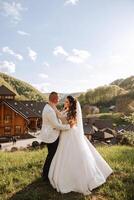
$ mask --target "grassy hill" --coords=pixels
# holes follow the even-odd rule
[[[34,100],[41,101],[46,99],[46,96],[39,91],[35,88],[29,84],[25,82],[8,75],[3,73],[0,73],[0,85],[4,85],[11,90],[16,93],[16,98],[19,100]]]
[[[128,97],[133,98],[134,96],[134,76],[132,76],[125,79],[118,79],[112,82],[111,84],[103,86],[100,86],[94,89],[90,89],[86,92],[70,93],[70,95],[75,96],[73,97],[78,97],[81,103],[83,104],[87,103],[97,105],[97,104],[99,105],[103,104],[110,105],[115,104],[116,99],[119,97]],[[62,93],[59,94],[61,101],[59,102],[63,103],[67,95],[69,95],[69,93],[68,94]],[[49,93],[45,94],[48,98]]]
[[[94,89],[91,89],[86,92],[84,96],[83,94],[79,96],[79,99],[82,104],[86,104],[87,103],[91,105],[103,106],[107,106],[114,105],[116,101],[116,98],[119,96],[126,94],[128,92],[124,89],[119,87],[120,86],[114,85],[110,85],[106,86],[101,86]]]
[[[44,162],[45,156],[47,153],[46,149],[30,151],[20,151],[12,153],[4,152],[0,152],[0,200],[134,200],[134,192],[133,188],[134,180],[134,148],[127,146],[119,146],[103,147],[99,146],[101,147],[97,147],[98,150],[105,159],[110,165],[114,171],[113,175],[109,177],[106,183],[97,189],[94,190],[90,196],[85,197],[81,194],[71,192],[67,194],[62,194],[58,193],[48,184],[44,183],[40,177],[40,173]]]
[[[42,93],[36,89],[36,88],[29,84],[23,81],[16,78],[0,72],[0,85],[4,85],[16,94],[16,99],[21,100],[36,100],[38,101],[47,100],[50,93]],[[59,92],[59,96],[61,100],[60,104],[61,103],[63,103],[67,95],[69,95],[70,94],[60,93]],[[81,93],[70,93],[75,97],[81,96],[80,95]]]
[[[125,79],[121,79],[115,80],[115,81],[110,84],[112,85],[116,85],[126,90],[130,90],[134,89],[134,76],[131,76]]]
[[[81,104],[85,104],[88,103],[93,105],[102,106],[109,106],[115,104],[115,103],[118,98],[117,97],[134,99],[134,76],[132,76],[125,79],[119,79],[114,81],[110,84],[106,86],[101,86],[94,89],[89,89],[86,93],[82,92],[78,93],[70,93],[71,95],[75,97],[79,97]],[[0,85],[3,84],[11,90],[16,93],[16,98],[22,100],[34,100],[41,101],[48,98],[49,93],[44,94],[39,91],[35,88],[29,84],[25,82],[8,75],[3,73],[0,73]],[[63,103],[65,99],[68,94],[62,93],[59,94],[61,100],[60,103]]]
[[[112,82],[111,84],[103,86],[88,90],[85,94],[81,94],[79,97],[81,104],[85,104],[87,103],[89,104],[103,107],[108,106],[115,105],[118,99],[122,100],[122,101],[127,98],[128,99],[134,100],[134,76],[132,76],[125,79],[119,79]]]

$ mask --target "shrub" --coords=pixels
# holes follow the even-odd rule
[[[35,148],[39,148],[39,146],[40,146],[38,141],[33,141],[32,143],[32,147]]]
[[[131,132],[127,131],[125,132],[120,134],[120,139],[119,143],[123,145],[127,145],[134,146],[134,132]]]

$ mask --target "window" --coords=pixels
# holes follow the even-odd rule
[[[5,123],[10,123],[12,118],[11,115],[6,115],[5,118]]]
[[[15,128],[15,132],[16,134],[20,134],[21,132],[21,126],[18,126],[18,124]]]
[[[6,126],[4,131],[6,135],[7,134],[10,134],[11,132],[11,127],[10,126]]]
[[[13,99],[13,96],[5,96],[5,99]]]

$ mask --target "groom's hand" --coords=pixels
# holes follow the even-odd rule
[[[76,124],[74,120],[69,120],[69,123],[71,128]]]

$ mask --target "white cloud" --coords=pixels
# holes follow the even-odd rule
[[[18,30],[17,33],[22,36],[30,36],[30,34],[24,31]]]
[[[85,67],[86,69],[91,70],[95,67],[94,66],[89,64],[86,64]]]
[[[6,73],[14,73],[15,71],[16,66],[15,65],[13,62],[11,62],[4,60],[6,61],[0,61],[0,71]]]
[[[53,52],[55,56],[60,55],[68,56],[68,54],[64,49],[62,46],[57,46],[54,50]]]
[[[80,1],[78,0],[66,0],[64,5],[70,5],[68,4],[75,5]]]
[[[27,9],[25,8],[23,8],[21,4],[21,3],[14,2],[14,1],[10,3],[6,1],[4,3],[3,1],[0,5],[0,10],[1,10],[3,15],[10,18],[12,20],[10,21],[16,24],[20,21],[21,21],[22,18],[21,13],[23,11]]]
[[[53,53],[54,53],[55,56],[62,55],[66,57],[66,61],[67,61],[78,64],[84,63],[91,55],[87,50],[72,49],[72,52],[71,53],[67,53],[62,46],[59,46],[55,48]]]
[[[48,78],[48,75],[43,73],[39,73],[39,77],[44,79]]]
[[[32,61],[36,61],[37,57],[37,53],[29,47],[28,46],[29,56]]]
[[[72,51],[72,55],[71,53],[67,58],[67,61],[69,61],[73,63],[78,63],[76,64],[84,63],[91,55],[88,51],[84,50],[73,49]]]
[[[4,53],[7,53],[14,56],[15,57],[19,60],[23,60],[23,56],[20,54],[15,53],[14,51],[7,46],[5,47],[3,47],[2,50]]]
[[[44,67],[49,68],[50,66],[48,62],[44,62],[43,65]]]

